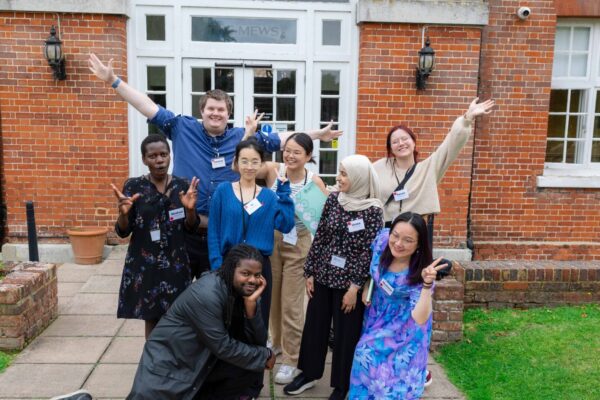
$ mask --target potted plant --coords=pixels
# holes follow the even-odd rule
[[[66,230],[69,235],[76,264],[97,264],[102,262],[103,251],[107,236],[108,229],[101,227],[80,227]]]

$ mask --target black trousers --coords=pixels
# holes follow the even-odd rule
[[[210,270],[210,265],[207,238],[207,230],[201,228],[199,233],[186,233],[185,240],[186,248],[190,262],[191,275],[192,279],[198,279],[203,272]]]
[[[313,297],[309,300],[299,355],[298,367],[308,379],[319,379],[323,376],[325,364],[330,325],[333,318],[334,340],[334,345],[332,361],[331,386],[345,391],[349,391],[349,382],[355,347],[360,337],[364,311],[364,306],[361,300],[361,291],[357,295],[357,301],[355,309],[346,315],[341,309],[342,300],[346,290],[329,288],[315,281]]]
[[[256,398],[258,397],[263,386],[263,372],[253,372],[225,362],[218,359],[213,369],[207,377],[197,395],[195,396],[195,400],[234,400]]]

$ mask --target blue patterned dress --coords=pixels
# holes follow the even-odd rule
[[[407,269],[400,272],[381,271],[379,267],[380,257],[388,243],[389,229],[383,229],[373,244],[373,256],[370,268],[372,277],[375,281],[371,306],[366,308],[361,337],[356,347],[353,361],[349,399],[392,400],[417,399],[421,397],[425,384],[428,349],[431,332],[431,316],[424,325],[418,325],[411,316],[411,312],[419,299],[422,285],[409,285],[407,281]],[[390,296],[379,286],[383,278],[394,288]]]
[[[117,317],[148,320],[159,319],[167,310],[176,298],[191,282],[188,256],[185,245],[185,218],[177,219],[170,218],[169,211],[183,208],[179,196],[180,191],[187,191],[189,185],[183,179],[173,176],[164,194],[159,192],[151,181],[145,175],[138,178],[131,178],[126,181],[123,190],[124,195],[130,197],[137,193],[142,194],[135,202],[129,213],[129,225],[127,231],[121,231],[117,222],[115,226],[116,232],[121,238],[131,235],[124,266],[119,294]],[[160,231],[160,237],[152,238],[151,231]]]

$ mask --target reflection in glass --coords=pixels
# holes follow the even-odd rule
[[[341,20],[323,20],[322,29],[322,45],[340,46],[341,41]]]
[[[229,93],[234,92],[234,69],[226,69],[216,68],[215,71],[215,89],[220,89],[224,91]]]
[[[340,79],[340,70],[323,70],[321,73],[321,95],[339,95]]]
[[[545,162],[549,162],[560,163],[563,161],[563,157],[564,143],[563,141],[548,141],[547,144]]]
[[[281,121],[295,121],[295,98],[277,98],[276,101],[277,107],[277,111],[276,120]]]
[[[567,107],[568,90],[551,90],[549,112],[565,112]]]
[[[263,94],[273,94],[273,72],[271,69],[267,69],[255,68],[254,71],[254,93]]]
[[[563,138],[565,134],[566,116],[564,115],[549,115],[547,136],[550,138]]]
[[[570,138],[579,138],[583,137],[584,133],[585,120],[585,116],[580,116],[570,115],[569,118],[567,136]]]
[[[337,151],[320,151],[319,164],[319,173],[326,174],[337,174]]]
[[[296,70],[277,70],[277,94],[295,94],[296,90]]]
[[[192,24],[191,41],[219,42],[256,43],[275,44],[295,44],[297,33],[297,19],[256,18],[236,17],[219,17],[192,17]]]
[[[192,71],[192,92],[205,92],[211,89],[211,68],[199,68],[193,67],[191,73]]]
[[[321,111],[320,120],[323,121],[332,121],[330,120],[338,121],[339,110],[339,98],[321,98]]]
[[[166,108],[166,94],[155,94],[149,93],[148,96],[153,102],[162,106]]]
[[[147,91],[162,91],[166,90],[166,66],[147,66]]]
[[[581,143],[573,141],[568,141],[566,144],[566,157],[565,162],[568,163],[576,163],[575,158],[577,147],[579,147],[579,145],[583,145],[583,143]]]
[[[273,101],[272,97],[254,97],[254,109],[257,109],[259,113],[265,113],[264,118],[263,116],[263,121],[273,121]]]
[[[146,15],[146,40],[151,41],[164,41],[166,37],[165,30],[165,15]]]

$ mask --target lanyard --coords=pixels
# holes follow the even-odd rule
[[[241,186],[241,182],[238,182],[239,186],[242,212],[243,234],[243,243],[247,242],[246,241],[247,231],[250,220],[249,222],[251,215],[248,215],[248,223],[247,225],[245,215],[246,213],[244,207],[243,195],[243,191]],[[256,189],[257,185],[255,183],[254,188],[254,192],[253,197],[251,201],[256,198]]]
[[[306,186],[308,173],[305,167],[304,169],[305,175],[304,179],[304,183],[303,186]],[[286,169],[285,176],[287,178],[288,178],[287,171]],[[290,184],[292,183],[290,180]]]

